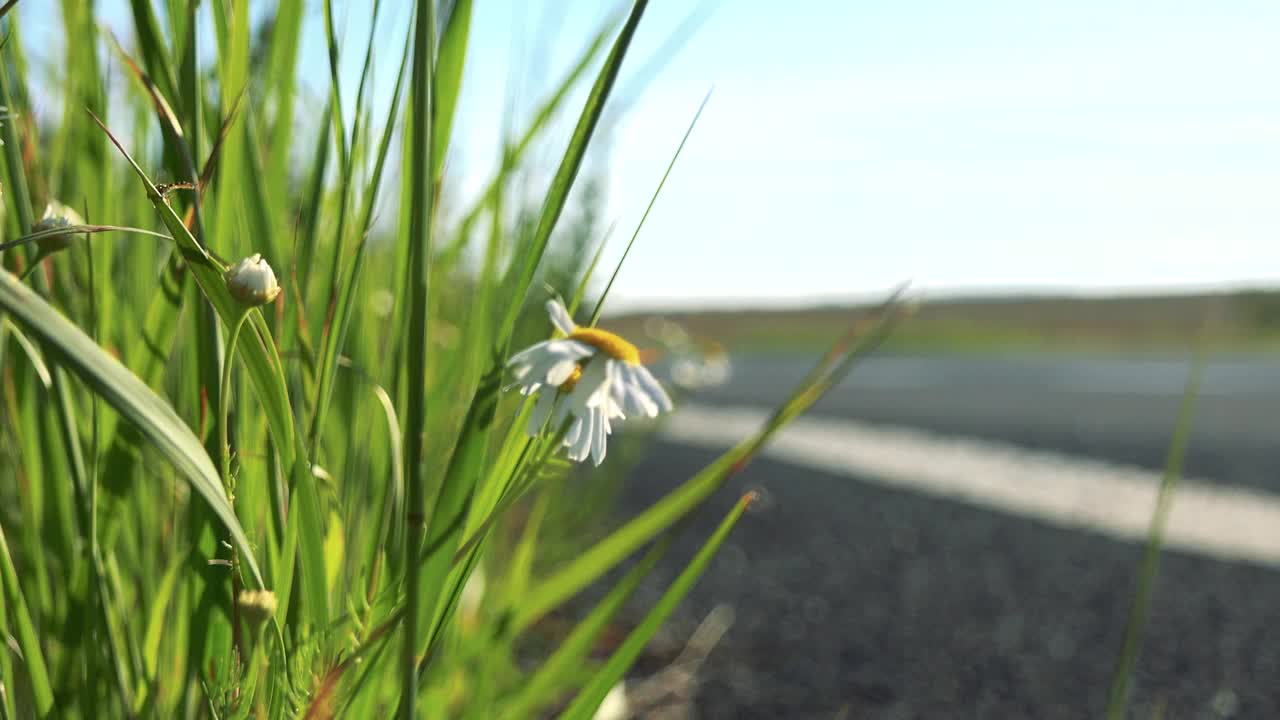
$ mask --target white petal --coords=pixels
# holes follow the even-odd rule
[[[566,360],[562,360],[549,369],[545,377],[547,384],[553,386],[558,387],[567,381],[572,375],[574,371],[578,366],[576,362],[570,358]]]
[[[569,417],[572,408],[569,398],[561,398],[561,402],[558,403],[552,419],[552,427],[554,432],[559,432],[561,428]]]
[[[620,385],[625,402],[624,406],[626,411],[631,414],[641,414],[647,417],[653,417],[657,415],[659,410],[656,402],[650,398],[636,376],[634,366],[625,366],[623,373],[623,381]]]
[[[553,384],[549,382],[548,377],[553,369],[567,360],[561,356],[548,354],[537,358],[532,367],[526,379],[526,382],[531,382]],[[567,362],[573,362],[571,359]]]
[[[543,356],[549,341],[544,341],[535,344],[513,355],[508,361],[507,365],[509,367],[521,364],[531,364],[535,358]]]
[[[562,357],[579,359],[591,356],[597,352],[595,348],[586,344],[573,340],[561,339],[546,341],[544,344],[549,351]]]
[[[584,407],[593,407],[601,404],[608,391],[609,369],[610,360],[602,355],[596,357],[593,362],[587,364],[580,379],[574,389],[572,395],[581,402]]]
[[[580,428],[580,432],[575,436],[570,444],[568,455],[571,459],[579,462],[585,460],[591,452],[592,440],[595,434],[595,414],[590,412],[579,418],[575,424]]]
[[[578,439],[583,435],[584,427],[584,421],[582,416],[574,419],[564,438],[564,445],[571,447],[578,442]]]
[[[557,393],[550,390],[541,394],[535,404],[531,413],[527,433],[531,437],[539,434],[554,406]]]
[[[608,433],[607,424],[607,420],[604,416],[602,411],[596,410],[594,414],[596,420],[592,425],[593,433],[591,454],[595,466],[599,466],[605,458],[607,448],[606,441],[606,437]]]
[[[568,311],[558,299],[551,299],[546,302],[545,306],[548,313],[553,324],[559,330],[566,335],[570,335],[576,330],[576,326],[571,317]]]
[[[641,365],[631,366],[633,377],[663,412],[669,412],[672,408],[672,402],[665,391],[649,371]]]

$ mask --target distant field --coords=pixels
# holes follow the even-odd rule
[[[914,317],[897,330],[887,347],[900,351],[1016,351],[1153,352],[1186,350],[1202,337],[1211,349],[1226,352],[1280,352],[1280,292],[1249,291],[1213,294],[1085,298],[1062,296],[951,299],[925,303]],[[659,314],[681,324],[695,337],[716,341],[734,350],[806,350],[827,345],[854,318],[874,313],[874,306],[822,306],[804,309],[673,312]],[[642,330],[646,320],[660,313],[637,313],[608,318],[608,324],[631,334]]]

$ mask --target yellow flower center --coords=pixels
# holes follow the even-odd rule
[[[572,391],[581,378],[583,373],[580,365],[575,367],[572,373],[568,379],[559,385],[559,390],[564,393],[568,393]]]
[[[615,359],[634,365],[640,364],[640,354],[638,348],[616,334],[597,328],[579,328],[569,335],[569,339],[584,343],[592,346]]]

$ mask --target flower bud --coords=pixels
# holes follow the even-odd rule
[[[274,617],[277,607],[277,600],[275,594],[268,590],[242,590],[237,599],[237,604],[242,615],[252,626],[257,626]]]
[[[47,205],[40,220],[36,222],[32,228],[33,232],[37,232],[84,224],[82,219],[77,212],[55,200],[51,200]],[[48,255],[64,249],[69,246],[73,239],[73,233],[63,233],[43,237],[36,241],[42,255]]]
[[[256,253],[239,262],[225,272],[224,277],[231,295],[242,304],[252,307],[270,303],[278,296],[281,290],[271,266]]]

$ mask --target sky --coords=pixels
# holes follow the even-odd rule
[[[603,264],[611,267],[629,238],[698,106],[710,90],[711,98],[619,277],[613,293],[617,307],[809,303],[870,297],[907,280],[923,294],[1068,291],[1086,293],[1280,284],[1280,5],[1269,0],[1224,3],[1087,0],[1070,3],[814,0],[723,0],[712,4],[652,0],[618,84],[627,111],[602,133],[588,168],[606,180],[608,221],[618,222]],[[523,126],[530,108],[555,84],[617,4],[598,0],[476,0],[470,51],[449,166],[462,203],[494,173],[503,129]],[[379,28],[378,100],[385,103],[408,20],[407,3],[388,1]],[[355,72],[370,25],[366,2],[337,0],[349,75]],[[318,0],[314,0],[301,66],[319,92],[328,78]],[[534,187],[547,182],[584,96],[580,92],[529,176]],[[706,20],[648,83],[637,76],[692,13]],[[129,36],[126,0],[102,0],[102,16]]]

